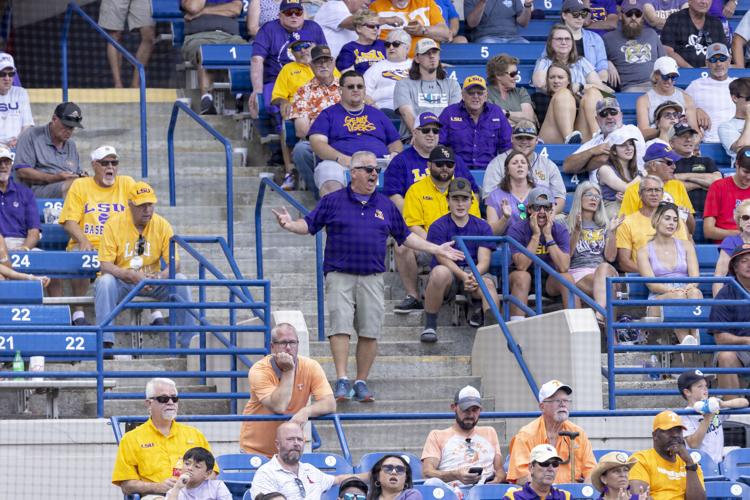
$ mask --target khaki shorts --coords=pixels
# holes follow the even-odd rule
[[[99,25],[103,28],[110,31],[124,31],[126,20],[129,30],[137,29],[142,27],[151,26],[155,24],[152,18],[152,9],[151,0],[102,0],[100,8]]]
[[[211,45],[228,44],[232,45],[247,44],[247,41],[238,35],[232,35],[223,31],[216,30],[212,31],[194,33],[185,37],[181,51],[184,60],[196,65],[202,63],[199,59],[201,45]]]
[[[384,281],[382,273],[367,275],[359,275],[337,272],[329,272],[325,279],[325,297],[330,323],[330,330],[328,336],[339,334],[353,335],[356,331],[359,337],[378,339],[382,332],[382,326],[384,314]],[[355,331],[355,312],[357,324]]]

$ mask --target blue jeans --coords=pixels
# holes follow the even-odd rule
[[[313,192],[315,199],[319,199],[318,189],[315,184],[314,178],[315,158],[311,147],[309,141],[305,140],[300,140],[295,145],[292,152],[293,162],[300,176],[304,183],[307,190]]]
[[[473,43],[481,43],[485,44],[494,43],[530,43],[528,40],[520,36],[508,37],[501,37],[488,35],[479,38],[473,41]]]
[[[127,283],[110,274],[101,274],[95,284],[95,308],[97,323],[101,323],[116,307],[120,302],[136,285]],[[174,293],[170,294],[170,286],[157,286],[148,291],[142,291],[139,295],[151,297],[161,301],[174,301],[173,297],[179,298],[179,302],[191,302],[191,293],[190,286],[173,286]],[[196,319],[185,309],[173,309],[170,314],[174,314],[177,326],[196,326]],[[190,341],[196,332],[183,332],[178,335],[179,346],[185,348],[189,347]],[[103,342],[114,342],[114,332],[104,332]],[[174,278],[185,281],[186,276],[178,272]]]

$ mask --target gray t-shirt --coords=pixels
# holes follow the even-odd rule
[[[432,112],[438,116],[448,105],[458,103],[461,99],[461,88],[457,81],[450,78],[428,81],[405,78],[396,83],[394,91],[394,108],[397,109],[405,105],[411,105],[415,118],[425,112]],[[400,133],[402,140],[411,137],[411,132],[406,126],[405,122],[401,120]]]
[[[720,141],[724,148],[728,156],[730,156],[733,164],[737,153],[731,150],[731,146],[740,136],[745,124],[745,120],[737,118],[733,118],[720,124],[718,128],[718,133]]]
[[[606,227],[599,226],[592,221],[583,221],[581,231],[570,261],[570,269],[589,268],[596,268],[604,259],[604,251],[606,239]]]
[[[488,0],[479,23],[471,32],[472,39],[477,39],[485,36],[506,37],[511,37],[518,36],[518,26],[515,18],[523,12],[523,0]],[[464,3],[464,13],[467,15],[474,10],[478,0],[466,0]]]
[[[80,163],[76,145],[72,139],[65,142],[62,148],[58,150],[52,142],[49,130],[49,124],[32,127],[22,132],[17,142],[14,163],[14,168],[34,168],[43,173],[54,174],[63,172],[76,173],[80,171]]]
[[[642,33],[637,39],[626,39],[619,29],[608,32],[603,37],[607,57],[616,67],[620,76],[622,89],[632,85],[641,84],[649,81],[653,68],[654,62],[657,58],[667,55],[657,34],[651,27],[644,26]]]

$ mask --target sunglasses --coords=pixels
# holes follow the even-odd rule
[[[440,128],[426,127],[424,128],[420,128],[419,130],[424,134],[431,134],[438,135],[440,131]]]
[[[442,168],[451,169],[455,168],[455,163],[445,162],[441,162],[437,163],[433,162],[436,167],[438,168]]]
[[[295,9],[293,10],[288,10],[283,12],[284,15],[288,17],[302,17],[304,14],[303,10],[299,9]]]
[[[514,71],[512,72],[507,72],[506,74],[512,78],[516,78],[519,74],[519,71]]]
[[[723,55],[714,55],[708,59],[708,62],[713,63],[721,62],[725,62],[729,59],[727,56]]]
[[[360,26],[366,27],[370,29],[377,30],[379,27],[379,25],[375,24],[364,24]]]
[[[740,216],[741,221],[745,222],[750,221],[750,215],[745,214]]]
[[[571,15],[574,18],[585,18],[589,15],[589,11],[587,10],[580,10],[582,11],[574,12],[569,12],[568,10],[567,14]]]
[[[548,205],[530,205],[529,207],[531,210],[538,211],[550,212],[552,209],[552,207]]]
[[[349,90],[361,90],[365,88],[365,85],[363,84],[349,84],[351,85],[346,85],[345,88]]]
[[[678,79],[679,75],[675,74],[671,74],[667,75],[660,74],[660,76],[661,80],[666,82],[667,81],[669,80],[674,81]]]
[[[641,18],[643,14],[642,13],[640,10],[632,10],[625,13],[625,16],[629,18],[633,17],[637,18]]]
[[[658,117],[661,118],[674,119],[678,120],[682,117],[682,113],[678,112],[664,112]]]
[[[310,48],[313,44],[305,42],[304,43],[300,43],[291,48],[293,49],[292,50],[296,52],[306,49]]]
[[[295,477],[294,480],[295,483],[298,488],[299,493],[302,498],[306,497],[306,492],[303,481],[297,477]]]
[[[666,165],[667,166],[674,166],[675,164],[676,163],[672,160],[668,159],[659,159],[655,161],[657,161]]]
[[[619,114],[620,111],[615,109],[609,108],[610,109],[605,109],[599,112],[598,115],[599,117],[604,118],[609,117],[613,117]]]
[[[558,460],[548,460],[550,461],[540,462],[536,462],[537,465],[541,467],[546,468],[550,467],[557,468],[559,467],[560,463]]]
[[[145,250],[145,245],[146,241],[142,234],[139,234],[139,237],[136,243],[136,251],[138,256],[142,256],[144,254]]]
[[[517,207],[519,211],[519,218],[524,221],[527,217],[527,208],[525,204],[523,203],[518,203]]]
[[[344,500],[366,500],[366,496],[364,495],[357,494],[351,493],[346,493],[342,496]]]
[[[392,46],[395,48],[399,48],[400,46],[405,45],[404,42],[398,41],[390,42],[385,40],[384,45],[386,48],[390,48]]]
[[[17,72],[13,71],[9,71],[7,72],[0,72],[0,77],[5,78],[11,78],[15,76]]]
[[[359,166],[357,167],[353,167],[353,170],[362,170],[366,172],[367,174],[371,174],[374,172],[378,174],[380,174],[381,170],[380,168],[371,166]]]
[[[119,160],[100,160],[96,162],[103,166],[118,166],[119,164]]]
[[[406,470],[405,466],[401,465],[398,465],[386,464],[382,466],[382,471],[388,474],[393,474],[394,472],[398,475],[405,474]]]
[[[148,399],[154,400],[161,404],[167,404],[170,400],[174,403],[178,403],[180,397],[176,396],[171,396],[163,395],[161,396],[153,397]]]

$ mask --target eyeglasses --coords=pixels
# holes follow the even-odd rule
[[[570,399],[559,398],[557,399],[551,399],[545,400],[542,402],[547,403],[554,404],[558,406],[564,406],[562,405],[568,406],[572,405],[573,401],[574,400]]]
[[[353,170],[362,170],[366,172],[367,174],[371,174],[374,172],[380,175],[381,169],[375,166],[356,166],[358,167],[353,167]]]
[[[291,347],[295,346],[300,342],[296,340],[290,340],[288,341],[273,341],[270,343],[277,345],[279,345],[283,347]]]
[[[298,488],[299,493],[302,498],[306,497],[306,491],[304,485],[304,484],[301,479],[300,479],[296,477],[294,479],[295,483]]]
[[[682,113],[678,112],[664,112],[659,116],[660,120],[661,118],[674,119],[678,120],[682,117]]]
[[[616,109],[610,108],[606,109],[604,109],[599,112],[598,116],[602,118],[611,117],[618,115],[620,111]]]
[[[341,497],[345,500],[366,500],[366,496],[364,495],[357,494],[351,493],[344,493],[343,497]]]
[[[505,74],[514,79],[519,75],[519,71],[515,71],[511,72],[506,72]]]
[[[531,210],[538,211],[550,212],[552,210],[551,206],[547,205],[530,205],[529,207]]]
[[[572,38],[568,37],[554,37],[553,36],[552,41],[560,43],[570,43],[572,42]]]
[[[665,164],[667,166],[674,166],[675,164],[676,163],[672,160],[668,159],[659,159],[654,161]]]
[[[426,127],[424,128],[419,128],[418,130],[424,134],[431,134],[438,135],[440,131],[440,128]]]
[[[642,13],[641,11],[637,10],[632,10],[630,11],[625,13],[625,16],[629,18],[633,17],[637,18],[641,18],[643,14]]]
[[[302,50],[310,48],[312,44],[307,42],[303,42],[295,45],[292,48],[293,51],[298,52]]]
[[[119,160],[99,160],[96,162],[103,166],[118,166],[119,164]]]
[[[678,74],[674,73],[675,74],[670,74],[666,75],[660,74],[660,77],[662,81],[666,81],[665,82],[670,80],[673,81],[677,80],[679,76]]]
[[[402,465],[398,465],[386,464],[382,466],[382,471],[388,474],[392,474],[395,473],[399,475],[405,474],[406,470],[406,467]]]
[[[360,26],[366,27],[370,29],[377,30],[379,27],[379,25],[375,24],[364,24]]]
[[[386,41],[385,40],[384,45],[386,48],[390,48],[391,46],[395,48],[399,48],[400,46],[405,45],[404,42],[398,41],[388,42],[390,41]]]
[[[588,192],[583,194],[583,197],[593,199],[597,201],[601,199],[601,197],[599,194],[595,193]]]
[[[547,468],[551,467],[554,468],[558,468],[560,464],[561,463],[557,460],[548,460],[550,461],[540,462],[536,462],[537,465],[543,468]]]
[[[365,85],[363,84],[350,84],[345,86],[345,88],[349,90],[361,90],[365,88]]]
[[[175,395],[176,396],[171,396],[163,395],[150,398],[148,399],[156,401],[161,404],[167,404],[170,400],[174,403],[178,403],[179,399],[179,397]]]
[[[283,12],[284,15],[288,17],[302,17],[304,14],[303,10],[299,9],[294,9],[292,10],[288,10]]]
[[[0,77],[5,78],[11,78],[15,76],[17,72],[13,71],[9,71],[7,72],[0,72]]]
[[[719,54],[717,55],[711,56],[708,60],[709,63],[712,63],[725,62],[729,59],[728,57],[724,55]]]
[[[580,10],[582,11],[574,12],[569,12],[571,11],[565,12],[570,15],[574,18],[585,18],[589,15],[589,11],[587,10]]]
[[[136,251],[138,256],[142,256],[144,254],[146,241],[142,234],[139,234],[139,237],[136,243]]]

